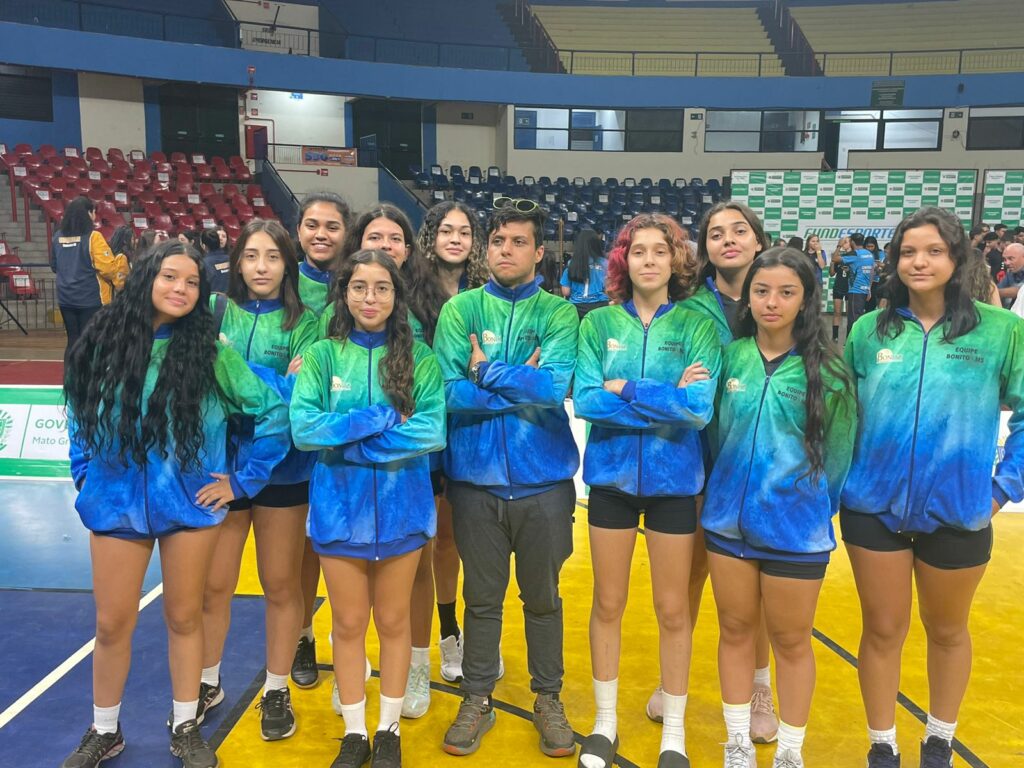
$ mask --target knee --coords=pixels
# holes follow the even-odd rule
[[[777,656],[793,660],[812,654],[809,631],[785,631],[770,634],[770,638],[772,650]]]
[[[297,577],[297,573],[269,576],[262,580],[262,585],[266,601],[277,608],[286,607],[292,604],[301,605],[302,601],[300,581]]]
[[[349,641],[362,638],[364,636],[369,619],[369,611],[347,609],[340,611],[334,611],[332,618],[332,632],[336,640]]]
[[[165,604],[164,614],[168,632],[175,635],[184,636],[192,635],[201,631],[202,627],[202,611],[190,606],[173,606]]]
[[[720,638],[722,642],[731,645],[754,645],[756,641],[756,636],[758,625],[757,621],[740,615],[720,612],[719,617]]]
[[[545,587],[521,593],[520,597],[523,602],[524,612],[536,616],[546,616],[560,612],[562,605],[562,601],[559,595],[556,580],[550,588]]]
[[[104,614],[98,613],[96,624],[96,643],[102,645],[115,645],[130,640],[136,624],[135,618],[136,614],[126,615]]]
[[[613,594],[606,594],[595,592],[593,601],[592,612],[592,617],[600,623],[616,623],[620,621],[624,613],[627,599],[626,595],[617,593]]]
[[[909,630],[909,618],[879,615],[864,616],[863,635],[863,642],[875,648],[882,649],[901,648]]]
[[[669,599],[661,599],[655,600],[655,611],[660,631],[673,633],[682,632],[689,632],[691,628],[691,623],[688,600],[686,595],[682,595]]]
[[[931,621],[922,616],[922,621],[929,644],[945,648],[956,648],[970,643],[969,627],[965,624],[946,623]]]
[[[374,621],[378,634],[383,638],[397,638],[410,631],[410,616],[408,611],[386,609],[381,610],[375,605],[374,614]]]

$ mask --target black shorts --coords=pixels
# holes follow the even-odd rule
[[[433,494],[435,497],[444,495],[446,483],[446,479],[442,468],[431,471],[430,476]]]
[[[761,572],[765,575],[782,578],[813,580],[819,580],[824,578],[827,568],[828,562],[801,562],[780,560],[765,558],[745,557],[741,558],[714,543],[707,534],[704,539],[706,548],[708,552],[732,558],[745,560],[757,564]]]
[[[249,510],[254,506],[270,508],[284,508],[298,506],[309,503],[309,481],[299,483],[279,485],[267,485],[253,498],[244,497],[231,501],[228,507],[229,511]]]
[[[669,534],[695,534],[697,518],[695,496],[675,496],[641,497],[626,494],[614,489],[605,487],[591,487],[588,509],[589,524],[598,528],[615,529],[627,529],[639,527],[641,511],[644,515],[644,529]]]
[[[873,551],[888,552],[912,550],[915,558],[935,568],[949,570],[968,568],[986,564],[990,560],[993,543],[993,531],[991,523],[983,530],[971,531],[942,526],[931,533],[892,532],[874,515],[855,512],[845,508],[840,509],[840,524],[843,542]]]

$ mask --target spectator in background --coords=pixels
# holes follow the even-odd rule
[[[976,249],[981,250],[983,236],[991,230],[988,225],[980,222],[972,227],[969,232],[971,246]]]
[[[139,235],[136,249],[139,258],[143,257],[150,249],[160,241],[157,240],[158,234],[157,230],[145,229]]]
[[[1000,273],[1003,269],[1002,247],[1000,241],[999,235],[994,232],[988,232],[982,238],[982,254],[988,265],[992,279],[998,282]]]
[[[834,278],[832,287],[833,295],[833,317],[832,338],[834,342],[839,342],[839,332],[844,310],[844,305],[850,288],[850,269],[843,261],[843,255],[852,253],[853,247],[848,236],[841,238],[834,251],[830,263],[830,275]]]
[[[576,308],[581,320],[591,310],[608,305],[608,297],[605,292],[604,287],[607,264],[604,254],[601,237],[595,230],[587,228],[580,231],[575,238],[573,253],[568,265],[562,273],[560,283],[562,296],[568,299]]]
[[[111,250],[115,257],[123,256],[125,260],[127,268],[125,272],[125,278],[135,260],[136,251],[138,243],[134,230],[131,226],[126,225],[122,225],[113,232],[110,243]]]
[[[787,241],[781,237],[776,237],[772,243],[772,247],[784,247],[787,245]]]
[[[865,311],[873,311],[877,306],[878,297],[877,293],[880,283],[883,263],[885,256],[884,252],[880,249],[877,239],[873,236],[866,236],[864,239],[864,248],[872,254],[875,260],[871,289],[869,297],[865,305]]]
[[[821,283],[827,263],[826,259],[819,236],[813,233],[808,233],[805,246],[801,248],[807,257],[812,261],[818,276],[819,283]]]
[[[224,249],[227,239],[226,235],[222,229],[210,228],[203,231],[200,238],[203,252],[203,264],[209,280],[211,292],[223,293],[227,291],[230,273],[230,259],[228,254]]]
[[[1024,226],[1018,226],[1013,229],[1014,234],[1014,238],[1015,242],[1019,243],[1024,244]]]
[[[1008,228],[1006,224],[1002,223],[998,223],[993,226],[992,230],[1001,240]]]
[[[1019,293],[1021,287],[1024,283],[1024,244],[1014,242],[1008,245],[1003,252],[1003,257],[1006,269],[1003,277],[997,284],[1002,307],[1011,308]]]
[[[847,336],[857,319],[865,313],[865,307],[867,300],[870,296],[875,266],[875,257],[864,247],[865,237],[861,232],[855,232],[848,237],[853,252],[839,257],[846,266],[850,268],[849,287],[847,297],[848,302],[847,313]]]

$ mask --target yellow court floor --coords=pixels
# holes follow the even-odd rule
[[[957,736],[963,747],[954,764],[979,768],[1018,768],[1024,764],[1024,640],[1024,514],[997,515],[994,555],[977,596],[971,622],[975,653],[973,678],[961,711]],[[860,630],[860,614],[848,559],[842,544],[834,554],[819,601],[814,647],[818,666],[818,682],[803,755],[808,768],[853,768],[865,765],[866,727],[854,665]],[[507,671],[494,692],[499,719],[476,754],[458,759],[441,751],[441,739],[458,706],[458,694],[439,677],[437,646],[432,649],[434,689],[430,711],[418,721],[402,720],[403,759],[406,767],[576,766],[576,757],[554,760],[541,755],[529,716],[533,701],[526,667],[522,617],[514,581],[507,596],[502,650]],[[641,536],[633,560],[631,593],[623,628],[624,641],[619,680],[619,766],[656,767],[661,728],[644,717],[644,703],[658,680],[657,641],[645,545]],[[331,676],[328,671],[314,690],[292,690],[299,725],[296,735],[283,742],[267,743],[260,740],[256,693],[218,750],[223,768],[286,766],[329,768],[345,730],[330,706]],[[594,714],[587,631],[592,584],[584,504],[576,508],[575,551],[561,573],[565,611],[565,685],[562,696],[572,725],[579,734],[588,734]],[[695,634],[686,722],[686,744],[693,767],[721,765],[724,735],[716,666],[717,626],[711,589],[708,585]],[[904,768],[915,767],[923,724],[918,718],[927,708],[923,631],[916,617],[905,650],[901,690],[904,696],[896,718]],[[326,601],[314,619],[320,663],[329,666],[330,607]],[[250,540],[238,591],[243,594],[260,593]],[[378,688],[376,676],[367,684],[368,727],[376,725]],[[758,747],[758,766],[770,767],[775,745]],[[371,627],[367,642],[369,658],[376,668],[376,637]]]

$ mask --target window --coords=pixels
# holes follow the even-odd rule
[[[846,153],[850,150],[935,150],[941,148],[942,109],[899,109],[889,110],[850,109],[825,112],[825,120],[840,123],[840,167],[845,167]]]
[[[52,78],[46,71],[20,67],[2,66],[0,70],[0,118],[49,122],[53,122]]]
[[[542,149],[592,151],[677,152],[682,150],[683,110],[618,110],[610,109],[515,107],[514,143],[515,149]]]
[[[705,152],[814,152],[819,150],[819,126],[821,115],[819,110],[805,111],[801,110],[789,111],[776,110],[756,111],[709,110],[706,114]]]
[[[1024,148],[1024,107],[1012,107],[1008,108],[992,108],[972,109],[969,114],[967,141],[967,150],[987,150],[1020,149]]]

